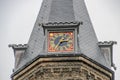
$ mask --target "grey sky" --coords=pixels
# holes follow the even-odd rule
[[[0,42],[0,49],[1,54],[0,59],[0,72],[1,70],[0,76],[0,80],[10,80],[10,75],[12,74],[12,70],[14,66],[14,55],[12,49],[8,48],[8,44],[12,43],[19,44],[23,44],[27,43],[35,22],[39,11],[41,2],[43,0],[0,0],[0,37],[1,35]],[[93,26],[94,28],[99,41],[107,41],[114,40],[118,42],[118,44],[114,46],[114,63],[116,64],[117,70],[116,72],[115,70],[116,75],[115,76],[116,79],[114,80],[119,80],[120,72],[120,48],[119,50],[120,46],[120,21],[120,0],[85,0],[88,11],[93,24]]]

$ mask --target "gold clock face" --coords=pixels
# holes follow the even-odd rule
[[[48,39],[48,52],[70,52],[74,51],[74,34],[71,30],[70,32],[49,32]]]

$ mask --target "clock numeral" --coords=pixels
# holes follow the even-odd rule
[[[51,40],[50,38],[50,41],[54,41],[53,37]]]
[[[60,47],[60,51],[63,51],[63,47]]]
[[[58,46],[57,51],[60,51],[60,47],[59,48]]]
[[[52,51],[54,49],[51,47],[49,47],[49,51]]]
[[[65,45],[63,48],[63,51],[66,51],[67,49]]]

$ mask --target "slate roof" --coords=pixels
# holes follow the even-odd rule
[[[88,12],[85,5],[84,0],[43,0],[43,2],[38,16],[32,32],[28,43],[28,47],[26,51],[22,56],[20,62],[20,63],[16,69],[13,70],[16,71],[22,68],[23,67],[36,57],[42,55],[52,55],[44,52],[45,37],[42,25],[42,23],[57,22],[72,22],[76,21],[83,22],[83,25],[80,25],[79,28],[79,34],[77,35],[75,35],[79,37],[78,42],[80,51],[79,54],[82,53],[88,57],[92,59],[100,64],[109,68],[110,68],[106,62],[103,55],[102,54],[98,45],[98,41],[95,33],[91,22],[89,17]]]

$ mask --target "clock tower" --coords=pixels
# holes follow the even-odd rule
[[[23,45],[22,44],[14,45],[9,45],[9,47],[12,47],[14,51],[15,59],[15,67],[11,76],[12,80],[114,80],[114,73],[111,69],[111,67],[114,67],[112,56],[112,46],[117,43],[114,41],[110,41],[98,42],[97,38],[95,33],[91,22],[85,5],[84,0],[43,0],[43,2],[38,16],[32,32],[28,43]]]

